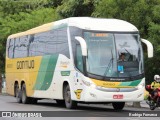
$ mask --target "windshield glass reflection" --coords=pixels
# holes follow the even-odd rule
[[[96,75],[98,75],[106,77],[129,77],[136,76],[143,73],[143,58],[141,45],[139,41],[139,35],[137,34],[116,34],[108,33],[102,32],[104,33],[92,32],[84,32],[84,38],[86,41],[88,49],[87,66],[87,72]]]

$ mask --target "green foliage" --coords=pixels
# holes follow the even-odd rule
[[[159,39],[160,33],[160,20],[159,22],[160,16],[160,0],[106,0],[102,0],[99,2],[100,3],[96,5],[95,10],[92,14],[92,16],[96,17],[111,18],[115,18],[125,20],[135,25],[140,31],[141,37],[144,38],[145,38],[152,42],[154,46],[154,58],[150,59],[147,58],[145,53],[145,70],[146,80],[148,84],[152,82],[150,81],[153,81],[153,76],[156,74],[160,74],[160,37]]]
[[[140,31],[141,37],[147,39],[153,43],[154,47],[154,58],[148,59],[146,55],[146,49],[145,52],[145,69],[147,84],[149,84],[153,79],[154,74],[160,74],[160,16],[160,0],[0,0],[0,71],[4,71],[5,51],[5,46],[7,37],[12,34],[19,32],[24,31],[29,29],[40,25],[46,23],[63,18],[70,17],[83,16],[87,16],[107,18],[115,18],[124,20],[129,22],[135,25]]]
[[[9,14],[13,14],[21,12],[31,12],[31,11],[36,9],[40,9],[44,7],[48,4],[47,0],[0,0],[0,10],[3,11],[3,15],[5,16]]]
[[[92,16],[97,17],[111,18],[115,18],[125,20],[132,23],[132,24],[136,25],[138,29],[139,29],[141,34],[146,37],[147,34],[148,36],[148,31],[147,31],[149,24],[150,20],[151,20],[150,16],[151,12],[150,7],[151,7],[149,2],[145,2],[145,0],[111,0],[105,1],[107,0],[102,0],[96,7],[95,11],[93,12]]]
[[[27,30],[36,26],[49,22],[53,21],[57,19],[58,19],[58,15],[56,13],[54,9],[50,8],[44,8],[39,10],[33,11],[29,14],[29,13],[20,12],[16,14],[13,15],[11,14],[4,18],[3,22],[1,22],[2,30],[3,31],[7,31],[5,33],[5,35],[8,35],[12,33],[12,34],[15,33],[22,31]],[[5,32],[1,32],[3,33]]]
[[[62,0],[62,5],[61,5],[57,7],[57,11],[61,16],[65,18],[69,17],[84,16],[91,16],[92,13],[94,9],[94,7],[97,2],[97,0]]]
[[[60,5],[62,5],[62,0],[48,0],[48,2],[47,6],[54,7],[55,8],[59,6]]]
[[[5,0],[0,0],[0,41],[0,71],[4,71],[5,59],[5,52],[6,40],[9,35],[27,30],[40,25],[60,19],[59,15],[56,13],[55,9],[51,8],[51,6],[47,8],[46,5],[50,4],[47,1],[49,0],[33,0],[32,2],[25,0]]]
[[[150,59],[146,59],[146,71],[147,75],[146,75],[149,80],[154,78],[152,77],[156,74],[160,74],[160,36],[159,38],[160,34],[160,23],[159,19],[160,15],[159,16],[160,11],[159,6],[160,8],[160,5],[156,5],[153,9],[153,11],[152,22],[150,22],[148,32],[149,30],[149,37],[148,39],[153,43],[154,49],[154,58],[149,60]]]

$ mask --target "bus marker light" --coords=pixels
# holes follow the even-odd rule
[[[138,95],[137,98],[141,97],[143,94],[142,93]]]
[[[96,95],[92,93],[90,93],[91,96],[96,98]]]

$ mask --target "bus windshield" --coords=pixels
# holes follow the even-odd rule
[[[137,34],[123,34],[100,32],[84,32],[84,38],[86,41],[88,49],[87,64],[87,72],[91,74],[97,75],[105,77],[116,77],[121,78],[132,77],[137,76],[143,73],[143,54],[141,44],[139,41],[139,35]]]

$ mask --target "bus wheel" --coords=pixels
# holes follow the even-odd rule
[[[113,102],[112,104],[114,109],[117,110],[122,110],[124,108],[125,104],[125,102]]]
[[[38,100],[39,99],[33,98],[28,98],[30,99],[30,103],[33,104],[37,104]]]
[[[29,103],[30,99],[31,98],[27,97],[26,92],[26,85],[24,83],[22,86],[22,103],[25,104]]]
[[[56,103],[60,106],[65,106],[65,101],[63,100],[56,100]]]
[[[71,98],[71,94],[69,85],[66,85],[64,88],[64,89],[63,93],[65,102],[66,108],[72,109],[77,107],[77,102],[72,100]]]
[[[15,84],[15,96],[18,103],[22,103],[22,99],[21,90],[19,88],[18,84]]]

